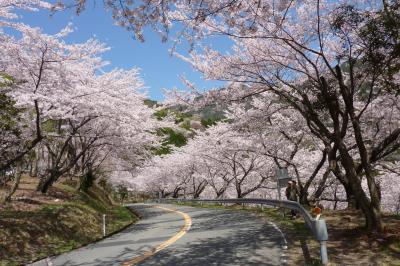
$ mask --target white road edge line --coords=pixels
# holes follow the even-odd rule
[[[53,266],[53,263],[52,263],[50,258],[49,257],[47,258],[46,259],[47,266]]]
[[[270,221],[266,221],[279,232],[283,240],[283,244],[281,244],[282,251],[281,258],[283,263],[287,263],[287,259],[286,250],[288,250],[288,243],[286,238],[284,234],[280,228],[274,223]]]

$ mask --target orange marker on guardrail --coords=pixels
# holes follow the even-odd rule
[[[320,217],[322,212],[321,208],[317,207],[314,207],[312,210],[312,211],[316,216],[315,220],[316,219],[317,221]]]

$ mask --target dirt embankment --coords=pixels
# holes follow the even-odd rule
[[[37,180],[25,177],[21,181],[20,186],[11,203],[0,207],[0,265],[21,265],[52,255],[70,250],[102,238],[102,215],[106,213],[106,230],[107,234],[117,231],[137,220],[137,217],[124,207],[114,205],[101,189],[94,187],[87,193],[77,192],[73,184],[62,183],[55,185],[45,196],[35,191]]]

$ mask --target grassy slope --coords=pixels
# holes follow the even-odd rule
[[[23,178],[20,188],[15,195],[20,199],[0,208],[0,265],[21,265],[47,256],[64,252],[92,242],[102,237],[102,214],[106,214],[107,220],[106,232],[110,234],[128,225],[138,219],[129,210],[120,206],[114,206],[102,190],[96,187],[90,190],[88,194],[77,192],[74,187],[66,184],[58,184],[45,196],[34,192],[35,179]]]
[[[392,215],[384,215],[385,226],[385,230],[382,234],[369,236],[362,230],[363,220],[361,214],[353,211],[335,211],[327,210],[323,212],[323,217],[327,221],[329,239],[327,243],[328,247],[329,265],[396,265],[400,265],[400,216]],[[288,256],[288,265],[320,265],[319,254],[319,243],[314,239],[312,234],[302,219],[290,220],[288,215],[284,218],[281,211],[277,209],[265,207],[263,212],[259,207],[247,207],[243,210],[240,206],[234,205],[226,207],[219,205],[204,205],[201,207],[210,208],[224,208],[245,211],[252,213],[277,224],[283,231],[289,243]],[[198,203],[189,205],[200,207]]]

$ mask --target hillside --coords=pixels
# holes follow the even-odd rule
[[[127,209],[113,204],[104,191],[97,187],[90,188],[89,193],[77,192],[74,183],[66,180],[53,186],[46,195],[34,191],[37,184],[37,179],[24,177],[11,203],[0,207],[0,265],[22,265],[52,255],[64,252],[92,242],[102,238],[102,215],[106,213],[106,233],[110,234],[125,227],[138,219],[138,218]]]

